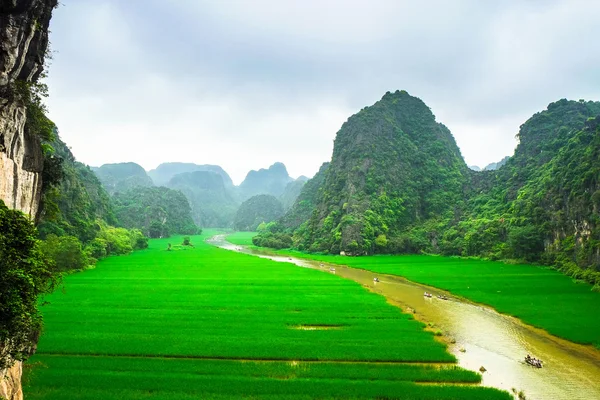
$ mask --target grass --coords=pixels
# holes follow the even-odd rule
[[[454,366],[454,359],[422,324],[385,302],[383,297],[369,292],[356,283],[332,275],[216,248],[202,242],[211,232],[191,238],[195,248],[166,252],[167,242],[180,243],[180,238],[152,240],[149,249],[100,261],[95,269],[65,277],[64,289],[46,298],[51,303],[44,307],[45,329],[36,354],[29,362],[24,390],[27,399],[230,399],[238,398],[271,399],[347,398],[476,399],[511,399],[508,393],[488,388],[450,384],[479,382],[480,375]],[[297,329],[298,326],[333,326],[337,329]],[[419,385],[418,382],[436,382],[444,385]]]
[[[227,241],[228,241],[233,244],[245,246],[253,246],[252,238],[258,233],[255,232],[236,232],[226,236]]]
[[[310,254],[292,251],[281,251],[277,253],[368,270],[379,273],[402,276],[412,281],[443,289],[465,298],[494,307],[497,311],[517,317],[529,324],[544,329],[550,333],[577,343],[593,345],[600,348],[600,319],[597,314],[600,307],[600,293],[594,292],[589,284],[575,282],[570,278],[550,268],[523,264],[507,264],[500,262],[425,255],[388,255],[361,257],[352,257]]]

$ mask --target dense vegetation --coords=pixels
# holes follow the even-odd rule
[[[306,184],[294,207],[278,222],[254,239],[259,246],[263,238],[277,235],[279,242],[304,250],[337,254],[410,253],[428,252],[449,255],[476,256],[494,259],[512,259],[556,265],[567,273],[595,284],[600,282],[600,237],[598,213],[600,181],[600,151],[598,120],[593,118],[600,114],[600,103],[560,100],[522,124],[518,137],[520,142],[513,156],[499,170],[475,172],[467,168],[449,131],[437,122],[423,102],[403,91],[386,94],[380,101],[348,119],[337,134],[331,165]]]
[[[144,169],[138,164],[131,162],[126,162],[128,163],[105,164],[98,168],[94,168],[93,170],[109,194],[113,194],[117,192],[122,192],[139,186],[146,187],[153,186],[153,182]]]
[[[38,297],[52,291],[57,281],[56,276],[52,270],[52,265],[43,254],[40,248],[36,230],[29,218],[19,211],[8,209],[0,199],[0,268],[0,370],[11,364],[13,360],[23,360],[32,352],[36,345],[41,329],[41,316],[38,309]]]
[[[94,265],[97,259],[113,254],[124,254],[147,246],[147,238],[137,229],[116,228],[117,222],[110,198],[97,177],[88,166],[76,161],[72,153],[56,134],[52,141],[45,143],[45,158],[44,162],[42,203],[38,226],[39,236],[43,241],[40,247],[48,259],[52,260],[58,271],[80,270]]]
[[[263,194],[254,196],[242,203],[237,212],[234,219],[234,228],[239,231],[256,231],[259,225],[268,223],[282,216],[284,212],[282,204],[278,199],[271,195],[267,195]]]
[[[180,191],[169,189],[165,187],[136,187],[122,193],[116,193],[112,198],[119,225],[126,228],[134,228],[141,229],[144,234],[151,238],[167,237],[173,234],[197,234],[199,228],[195,225],[191,215],[191,208],[186,198]]]
[[[26,380],[25,395],[30,399],[168,398],[172,399],[209,398],[303,399],[312,398],[510,399],[510,394],[489,388],[452,384],[479,381],[479,375],[453,366],[454,359],[423,325],[386,302],[383,297],[368,292],[357,283],[331,275],[215,248],[194,237],[195,247],[166,252],[168,239],[152,240],[149,249],[127,256],[104,259],[96,269],[65,277],[66,292],[53,294],[44,312],[48,328],[32,361],[50,368],[34,368]],[[401,364],[405,361],[440,362],[446,366]]]
[[[115,225],[117,222],[110,202],[110,198],[97,177],[89,167],[77,161],[67,146],[57,135],[54,140],[48,143],[44,166],[42,207],[39,222],[38,229],[42,238],[50,234],[75,236],[84,242],[88,242],[96,237],[98,229],[96,220],[102,220],[111,225]]]

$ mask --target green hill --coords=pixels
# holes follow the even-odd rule
[[[189,202],[192,210],[192,215],[195,223],[202,227],[230,227],[239,204],[232,196],[231,192],[226,188],[221,175],[214,172],[206,171],[195,171],[175,175],[166,185],[167,187],[179,190],[185,195]]]
[[[173,234],[194,234],[198,233],[198,227],[194,224],[191,213],[191,208],[185,196],[180,191],[162,187],[137,187],[128,191],[115,194],[112,199],[114,204],[115,212],[120,225],[127,228],[138,228],[146,235],[152,238],[168,237]]]
[[[238,188],[239,195],[242,201],[259,194],[269,194],[277,197],[283,194],[288,183],[292,182],[293,180],[288,174],[287,170],[284,164],[280,163],[275,163],[267,169],[262,168],[257,171],[252,169]]]
[[[380,101],[350,117],[337,134],[331,163],[306,184],[294,205],[264,236],[275,235],[281,243],[292,243],[297,249],[337,254],[410,253],[426,252],[448,255],[474,256],[492,259],[512,259],[554,265],[573,276],[600,284],[600,151],[599,128],[600,102],[562,100],[550,104],[546,110],[537,113],[522,125],[518,135],[519,143],[514,154],[498,170],[474,171],[467,167],[451,134],[445,126],[437,122],[428,107],[419,99],[401,91],[386,94]]]
[[[282,203],[275,197],[271,195],[258,195],[252,197],[241,204],[235,216],[233,225],[235,230],[242,231],[256,231],[258,227],[261,223],[268,223],[282,216],[284,212]]]
[[[214,165],[200,165],[192,163],[172,162],[160,164],[157,168],[149,171],[148,174],[158,186],[165,186],[174,176],[182,173],[200,171],[206,171],[213,172],[221,176],[226,187],[231,188],[233,187],[233,183],[229,175],[220,166]]]
[[[148,187],[153,186],[153,182],[144,169],[138,164],[131,162],[125,162],[127,163],[105,164],[98,168],[93,168],[93,170],[98,177],[109,194],[112,194],[118,192],[123,192],[135,187]]]

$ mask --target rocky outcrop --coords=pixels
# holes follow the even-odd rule
[[[57,0],[1,0],[0,5],[0,198],[9,207],[21,210],[33,217],[37,215],[41,194],[41,174],[43,167],[43,159],[38,138],[28,132],[26,128],[26,106],[14,89],[14,83],[18,81],[35,82],[43,72],[44,60],[48,44],[48,28],[52,11],[57,4]],[[0,370],[0,398],[11,400],[23,400],[21,382],[22,362],[16,362],[9,368]]]
[[[23,400],[23,394],[21,382],[22,370],[22,362],[15,362],[12,367],[0,371],[0,397],[9,400]]]
[[[38,139],[26,131],[26,106],[14,90],[14,82],[19,81],[33,82],[37,80],[43,71],[44,59],[48,44],[48,28],[53,8],[57,6],[57,0],[3,0],[0,4],[0,197],[8,206],[23,211],[34,218],[38,210],[41,193],[41,174],[43,166],[43,159]]]

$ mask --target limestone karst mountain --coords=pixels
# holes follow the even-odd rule
[[[141,166],[132,162],[105,164],[97,168],[91,168],[99,178],[106,190],[111,194],[118,192],[123,192],[139,186],[144,187],[149,187],[154,185],[152,180]]]
[[[253,170],[249,172],[244,180],[240,185],[238,189],[240,198],[244,200],[258,194],[269,194],[277,197],[282,195],[288,183],[294,180],[289,175],[285,166],[283,163],[277,162],[272,165],[267,169]]]

